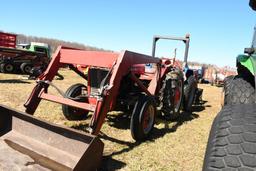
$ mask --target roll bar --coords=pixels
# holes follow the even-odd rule
[[[185,66],[187,66],[187,62],[189,47],[190,37],[189,33],[188,35],[187,33],[185,37],[181,37],[165,36],[159,36],[157,35],[153,37],[152,55],[152,57],[155,57],[156,45],[157,41],[160,39],[175,40],[179,41],[183,41],[185,44],[185,49],[184,60]]]

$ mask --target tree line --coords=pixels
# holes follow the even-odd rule
[[[74,42],[65,41],[56,39],[49,38],[45,38],[33,36],[29,36],[21,34],[18,34],[17,37],[17,44],[28,44],[32,42],[37,42],[44,43],[48,44],[51,48],[51,52],[55,52],[55,51],[59,45],[65,46],[68,47],[80,49],[84,50],[88,50],[105,51],[109,51],[102,48],[95,47],[86,45],[80,43]]]
[[[45,43],[49,45],[50,45],[52,54],[55,51],[59,45],[85,50],[89,50],[104,51],[110,51],[112,50],[107,50],[105,49],[92,46],[82,44],[82,43],[73,42],[50,38],[46,38],[34,36],[29,36],[22,34],[18,34],[17,37],[17,44],[21,44],[23,43],[28,44],[31,42],[38,42]],[[202,66],[206,68],[216,68],[217,66],[215,65],[202,63],[189,61],[189,63],[188,61],[189,66]],[[181,61],[180,61],[181,63],[183,62]],[[1,33],[1,29],[0,31]]]

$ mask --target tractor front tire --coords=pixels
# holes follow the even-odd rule
[[[256,119],[255,115],[256,111],[256,104],[241,104],[239,105],[227,105],[223,107],[221,111],[214,120],[210,133],[207,147],[205,155],[204,162],[203,171],[208,171],[212,170],[216,171],[227,170],[248,170],[248,171],[256,169]]]
[[[62,106],[62,110],[64,115],[66,119],[71,120],[81,120],[87,117],[89,111],[73,107],[66,105],[63,104]],[[82,95],[82,89],[87,87],[85,85],[78,83],[79,84],[75,84],[70,87],[69,88],[65,93],[65,98],[67,98],[71,99],[75,101],[82,102],[86,102],[86,98],[83,96]]]
[[[232,80],[232,77],[227,78],[227,79],[224,85],[224,105],[228,105],[231,104],[233,105],[238,104],[242,104],[255,103],[255,88],[248,82],[240,76],[235,76]]]
[[[152,97],[146,96],[143,96],[139,97],[137,102],[136,103],[131,117],[130,126],[131,134],[134,140],[138,141],[142,141],[146,139],[151,133],[154,127],[156,112],[156,105],[155,101]]]

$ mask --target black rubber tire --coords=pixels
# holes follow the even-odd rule
[[[11,63],[2,63],[0,66],[1,72],[6,73],[13,73],[15,70],[15,66]]]
[[[195,105],[199,105],[203,102],[202,97],[203,93],[203,89],[199,88],[197,88],[196,91],[194,99],[194,103]]]
[[[184,102],[183,100],[184,111],[191,112],[192,110],[192,106],[194,102],[196,90],[197,88],[197,84],[196,80],[194,76],[191,76],[185,81],[184,86]]]
[[[136,103],[131,117],[130,126],[131,134],[134,140],[138,141],[142,141],[149,137],[150,133],[151,134],[154,127],[155,122],[156,110],[156,105],[155,101],[152,97],[146,96],[143,96],[139,97],[137,102]],[[146,128],[144,128],[144,121],[149,123],[145,123],[148,124]],[[150,116],[144,114],[148,111],[147,110],[150,110],[149,113]],[[145,118],[148,116],[150,118]]]
[[[256,170],[256,116],[255,118],[256,110],[256,104],[241,104],[239,105],[227,105],[223,107],[221,111],[216,117],[213,123],[209,137],[206,152],[205,154],[203,170],[205,171],[212,170],[216,171],[223,170]]]
[[[230,93],[230,88],[231,84],[235,77],[236,76],[233,75],[226,77],[223,82],[224,82],[223,90],[224,98],[224,105],[227,105],[227,100]]]
[[[228,79],[224,85],[224,105],[237,104],[242,104],[255,103],[255,89],[250,83],[245,80],[240,76],[235,76],[232,80],[231,78],[233,77],[228,78]]]
[[[161,110],[163,115],[166,120],[174,120],[178,118],[180,113],[180,111],[183,101],[183,88],[184,86],[183,77],[177,70],[175,73],[175,71],[167,74],[162,86],[161,93]],[[179,97],[180,97],[177,104],[176,105],[174,104],[175,100],[175,95],[176,91],[179,91]]]
[[[87,117],[89,111],[88,111],[81,109],[80,109],[66,105],[62,105],[62,110],[64,115],[67,120],[81,120]],[[70,87],[69,88],[65,93],[65,97],[68,98],[78,98],[74,101],[85,102],[86,102],[86,98],[79,98],[80,95],[81,97],[81,92],[82,88],[85,88],[86,86],[82,84],[78,83],[79,84],[75,84]]]
[[[21,71],[25,74],[31,74],[31,71],[33,67],[31,64],[26,63],[22,63],[20,66]]]

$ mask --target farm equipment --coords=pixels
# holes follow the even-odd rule
[[[128,51],[122,51],[121,53],[88,51],[78,50],[63,47],[59,47],[55,53],[47,69],[39,78],[38,82],[27,101],[24,105],[28,114],[33,114],[42,99],[62,104],[63,115],[69,120],[79,120],[85,118],[89,112],[93,112],[90,124],[89,130],[91,134],[97,135],[99,132],[108,112],[120,108],[128,111],[133,108],[130,125],[132,137],[136,140],[140,141],[145,139],[149,136],[153,129],[157,110],[156,109],[157,105],[161,107],[161,111],[166,118],[171,119],[177,118],[182,104],[183,96],[183,74],[181,69],[175,66],[175,61],[170,59],[162,58],[155,58],[156,41],[163,37],[156,36],[153,40],[153,47],[152,56],[145,55]],[[64,93],[60,93],[62,96],[55,96],[48,93],[47,89],[52,84],[52,80],[59,68],[64,65],[68,65],[70,69],[75,72],[87,81],[87,84],[77,84],[73,85]],[[189,35],[184,38],[170,37],[164,37],[167,39],[181,40],[186,44],[186,48],[184,60],[186,64],[189,45]],[[77,65],[86,66],[87,72],[76,68]],[[60,92],[57,87],[53,86]]]
[[[237,68],[237,75],[230,76],[225,79],[223,92],[224,100],[224,105],[223,107],[214,120],[209,137],[207,148],[205,155],[203,170],[207,171],[210,170],[255,170],[256,166],[256,116],[255,118],[256,110],[256,96],[255,92],[256,74],[256,28],[254,28],[254,32],[252,44],[251,48],[245,48],[244,54],[238,56],[236,60]],[[250,5],[252,9],[256,10],[256,0],[250,0]]]
[[[38,78],[37,83],[28,99],[24,105],[26,108],[26,113],[18,112],[0,105],[0,143],[20,153],[31,157],[33,162],[27,161],[25,165],[37,164],[48,169],[55,170],[95,170],[99,166],[102,155],[103,148],[103,144],[97,136],[105,119],[108,112],[120,108],[128,111],[133,108],[131,117],[130,126],[132,136],[135,140],[140,141],[145,140],[149,136],[153,129],[157,110],[157,106],[161,107],[161,113],[168,119],[173,119],[177,117],[181,107],[183,98],[183,73],[181,69],[173,59],[161,58],[155,58],[156,41],[161,37],[154,37],[153,46],[153,57],[128,51],[123,51],[119,53],[111,52],[85,51],[59,46],[47,68]],[[81,133],[74,130],[54,125],[40,120],[26,114],[33,114],[42,99],[62,104],[63,115],[69,120],[79,120],[85,118],[89,112],[93,112],[89,128],[90,134]],[[71,86],[64,94],[52,81],[61,66],[66,66],[86,80],[84,84],[79,83]],[[181,40],[186,44],[186,51],[184,59],[185,63],[187,62],[187,55],[189,44],[189,35],[184,38],[168,37],[168,39]],[[60,96],[55,96],[48,93],[49,86],[53,86],[60,94]],[[78,65],[86,67],[86,73],[82,68],[78,69]],[[7,155],[6,151],[2,152],[0,147],[1,154]]]
[[[11,73],[15,72],[17,73],[21,72],[26,74],[30,74],[31,69],[36,66],[40,66],[45,65],[47,66],[50,60],[50,49],[48,45],[43,43],[32,42],[29,44],[24,44],[16,45],[16,35],[14,34],[4,33],[0,32],[0,71],[4,73]]]

